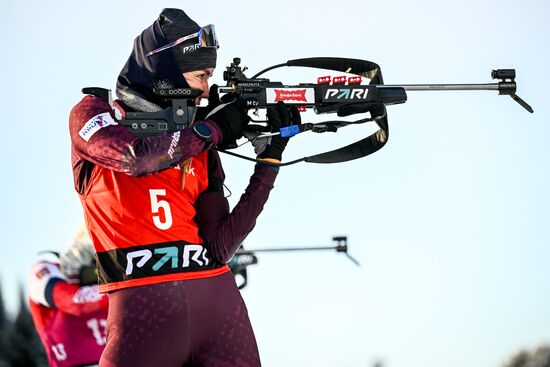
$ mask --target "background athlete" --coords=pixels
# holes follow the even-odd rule
[[[106,343],[105,329],[108,310],[108,296],[99,293],[97,284],[85,285],[82,276],[86,271],[95,268],[94,249],[85,226],[81,226],[74,243],[68,250],[60,256],[59,261],[42,259],[33,264],[29,279],[30,310],[37,331],[45,348],[50,366],[67,367],[97,365]]]

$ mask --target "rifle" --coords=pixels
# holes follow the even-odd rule
[[[240,66],[241,60],[237,56],[224,72],[223,77],[227,84],[219,88],[219,92],[244,101],[249,108],[255,110],[272,106],[280,102],[297,106],[301,112],[311,108],[317,114],[335,113],[339,118],[359,114],[369,115],[354,121],[338,120],[330,120],[318,123],[306,123],[281,128],[279,131],[272,131],[265,121],[252,120],[261,124],[250,124],[246,127],[257,135],[256,140],[279,134],[283,137],[289,137],[308,131],[317,133],[336,132],[342,127],[370,122],[376,123],[379,129],[375,133],[349,145],[333,150],[278,164],[262,162],[277,166],[286,166],[300,162],[317,163],[336,163],[348,161],[367,156],[379,150],[387,143],[389,136],[388,118],[386,106],[406,103],[408,91],[497,91],[501,95],[508,95],[529,112],[534,113],[532,107],[516,94],[517,87],[515,69],[499,69],[491,71],[491,77],[498,82],[482,84],[422,84],[384,85],[380,65],[370,61],[346,58],[324,57],[297,59],[268,67],[248,79],[244,73],[247,69]],[[201,91],[188,88],[160,89],[155,91],[157,95],[170,102],[170,107],[158,112],[128,112],[125,119],[119,120],[119,124],[124,125],[137,136],[148,136],[174,132],[189,126],[193,123],[197,107],[192,103],[193,99],[200,95]],[[302,83],[295,85],[288,85],[259,76],[271,70],[285,66],[290,67],[304,67],[330,70],[353,75],[328,76],[318,78],[317,83]],[[95,95],[111,103],[110,90],[92,87],[82,89],[83,93]],[[221,152],[251,161],[258,160],[219,148]],[[364,79],[368,80],[368,84],[362,84]]]
[[[478,91],[482,90],[497,91],[502,95],[508,95],[528,111],[533,114],[532,107],[516,94],[517,86],[515,80],[516,74],[514,69],[504,69],[492,70],[491,77],[499,81],[495,83],[479,84],[430,84],[384,85],[380,66],[376,63],[364,60],[328,57],[318,57],[292,60],[269,67],[257,73],[251,78],[247,78],[244,73],[247,68],[240,68],[241,59],[235,57],[223,76],[228,85],[219,88],[219,93],[230,93],[245,101],[247,106],[254,109],[267,108],[281,102],[297,106],[301,112],[311,108],[317,114],[336,113],[338,117],[369,113],[370,117],[363,118],[355,121],[333,120],[316,123],[305,123],[282,128],[278,131],[271,132],[269,126],[251,124],[247,128],[258,132],[257,138],[265,138],[279,134],[283,137],[290,137],[309,130],[317,133],[335,132],[342,127],[374,121],[380,129],[375,133],[359,141],[338,149],[274,165],[285,166],[300,162],[319,163],[338,163],[360,158],[376,152],[386,144],[389,134],[386,106],[405,103],[407,99],[406,91]],[[341,72],[355,75],[349,77],[345,75],[332,78],[328,76],[318,78],[317,84],[303,83],[296,85],[285,85],[281,82],[275,82],[259,76],[271,70],[286,66],[316,68]],[[257,161],[248,157],[222,150],[226,153],[246,160]],[[363,78],[369,79],[369,84],[361,85]]]
[[[355,265],[360,266],[359,262],[348,253],[347,236],[336,236],[331,239],[337,244],[330,246],[302,247],[278,248],[270,248],[251,250],[239,249],[228,263],[228,264],[236,279],[241,281],[238,285],[239,289],[245,288],[248,283],[247,267],[258,263],[258,258],[255,253],[283,252],[306,251],[319,251],[334,250],[339,253],[342,253],[350,259]]]

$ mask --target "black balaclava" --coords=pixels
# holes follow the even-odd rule
[[[144,57],[148,52],[163,46],[181,37],[197,32],[201,28],[180,9],[164,9],[157,20],[149,27],[144,30],[135,40],[132,52],[129,58],[118,77],[116,91],[117,97],[124,101],[131,108],[142,111],[157,111],[168,106],[167,103],[153,93],[153,88],[185,88],[189,87],[182,74],[184,72],[213,67],[216,65],[216,49],[201,48],[196,51],[183,54],[181,50],[186,43],[160,52],[149,57]]]

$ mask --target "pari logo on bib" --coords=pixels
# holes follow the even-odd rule
[[[102,128],[112,125],[116,125],[118,124],[112,117],[108,111],[104,113],[100,114],[93,117],[87,122],[79,132],[79,134],[85,141],[89,141],[90,138],[98,131]]]

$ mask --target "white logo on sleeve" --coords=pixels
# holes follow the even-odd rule
[[[112,125],[118,125],[118,123],[111,117],[110,113],[107,112],[100,114],[93,117],[87,122],[79,132],[79,134],[85,141],[89,141],[90,138],[98,131],[102,128]]]
[[[99,293],[97,285],[91,285],[85,286],[79,288],[73,297],[73,303],[78,304],[91,303],[96,302],[102,299],[104,295]]]

